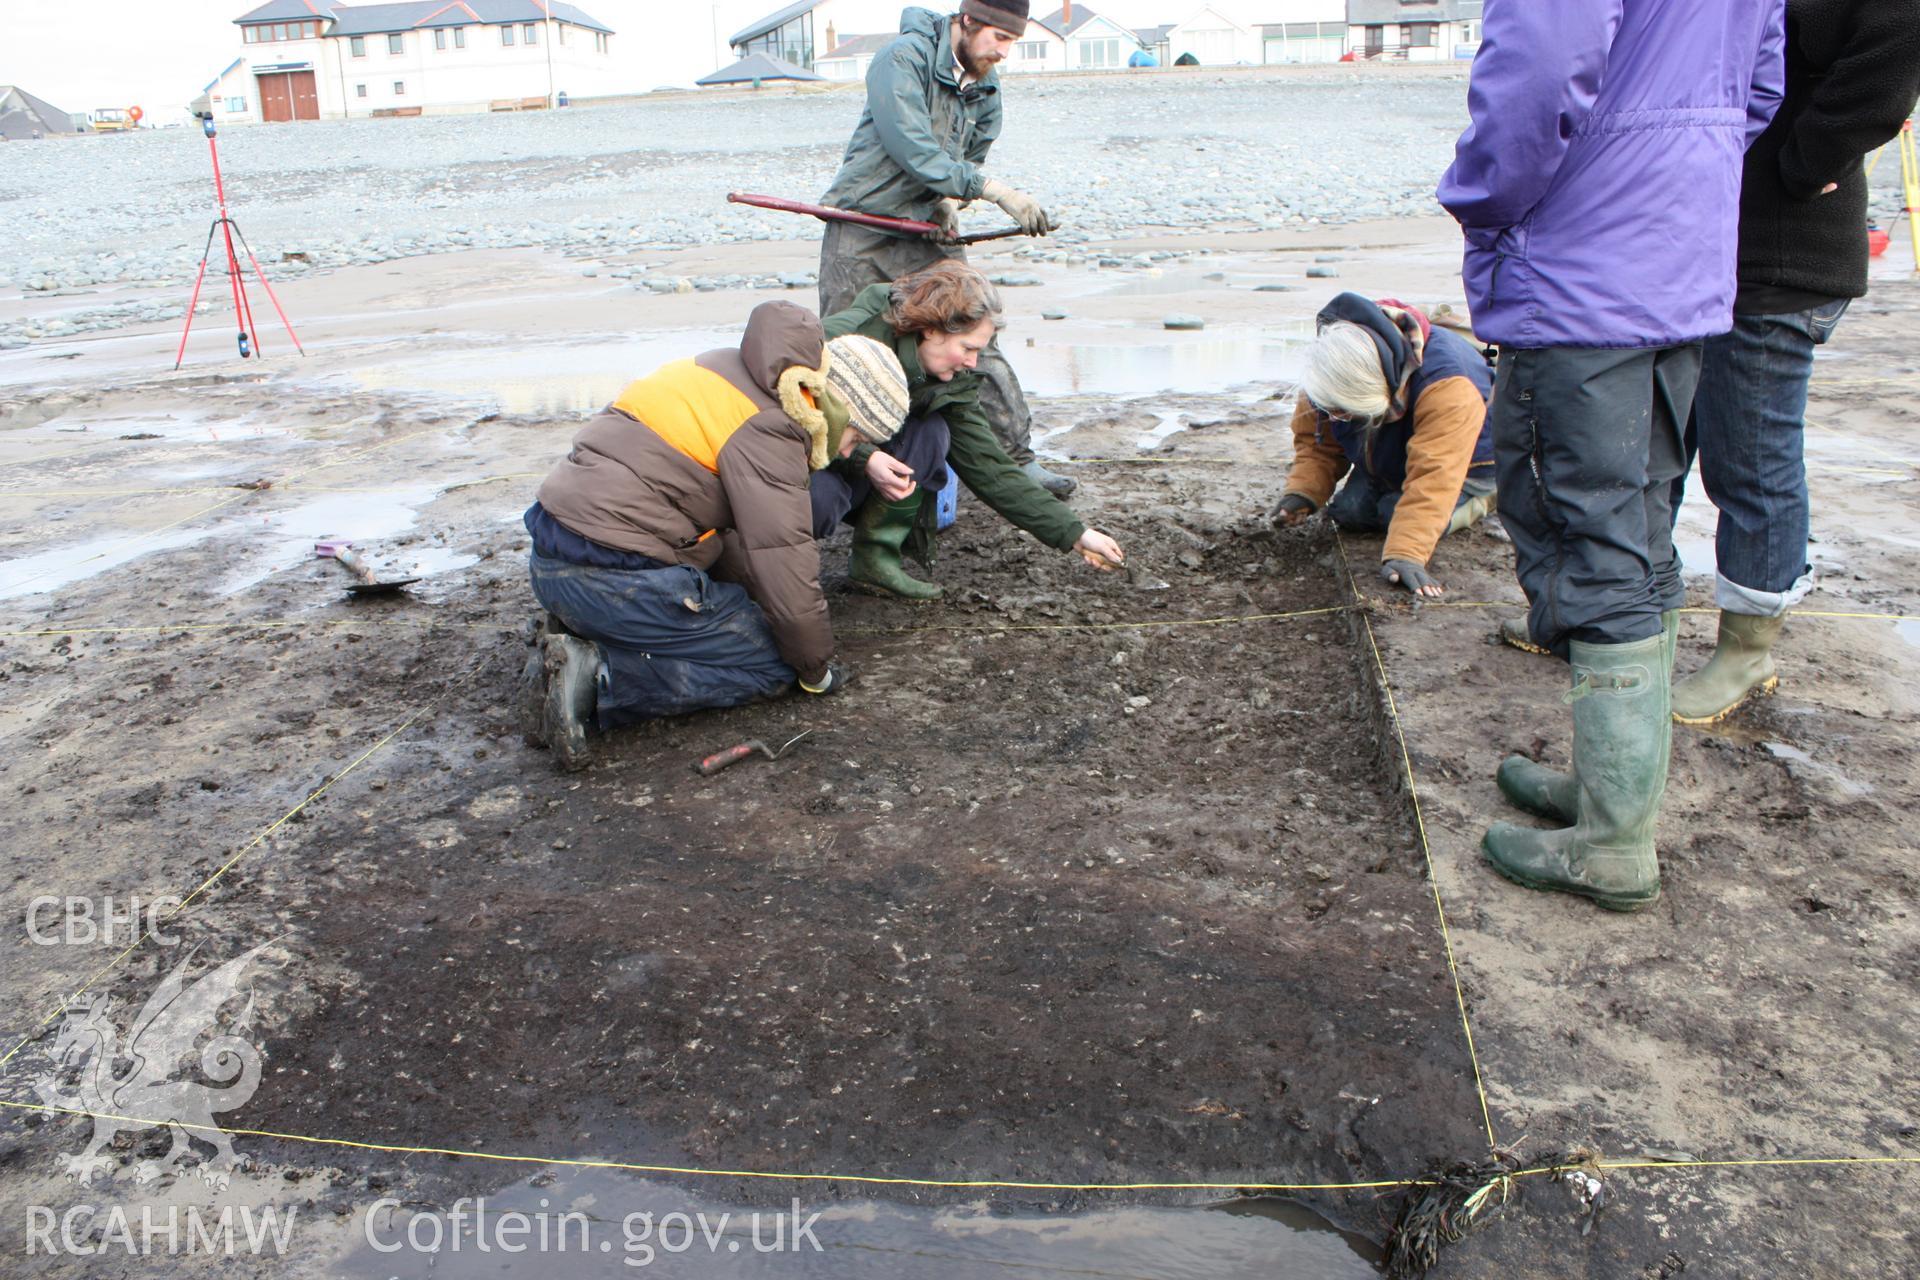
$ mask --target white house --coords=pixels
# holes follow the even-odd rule
[[[1481,40],[1482,0],[1348,0],[1349,47],[1368,60],[1440,61],[1472,58]]]
[[[1202,67],[1261,63],[1264,58],[1264,43],[1260,32],[1209,4],[1172,27],[1167,34],[1167,49],[1175,64],[1184,55],[1191,55]]]
[[[1131,30],[1080,4],[1071,3],[1040,21],[1041,25],[1063,37],[1067,70],[1125,69],[1134,53],[1143,48],[1139,40]]]
[[[1171,60],[1167,43],[1168,35],[1174,24],[1166,23],[1147,28],[1135,29],[1134,34],[1146,53],[1153,57],[1158,65],[1165,66],[1170,64]]]
[[[1025,32],[998,69],[1002,72],[1055,72],[1068,70],[1068,45],[1065,37],[1060,31],[1041,20],[1030,19]]]
[[[1270,64],[1338,61],[1347,51],[1348,23],[1346,0],[1268,0],[1265,16],[1275,20],[1262,24],[1263,61]]]
[[[832,46],[829,52],[815,56],[813,70],[828,80],[841,81],[860,81],[864,79],[875,56],[899,36],[897,32],[849,36]],[[829,24],[830,37],[833,30]]]
[[[582,97],[613,91],[616,85],[609,55],[613,31],[572,5],[552,0],[434,0],[352,6],[317,0],[272,0],[239,18],[241,57],[206,87],[206,108],[218,123],[247,123],[402,114],[432,114],[552,105],[562,93]]]

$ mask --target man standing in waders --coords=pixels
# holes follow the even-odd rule
[[[866,78],[867,103],[835,179],[821,203],[846,210],[938,223],[948,239],[957,236],[959,207],[982,197],[998,205],[1031,236],[1051,232],[1049,217],[1033,197],[986,176],[982,167],[1003,121],[995,68],[1027,29],[1029,0],[962,0],[959,12],[948,17],[919,7],[903,11],[899,36],[875,58]],[[863,288],[914,273],[944,258],[966,259],[964,246],[915,236],[899,236],[847,222],[827,223],[819,272],[820,314],[824,317],[848,309]],[[981,404],[997,438],[1028,478],[1059,497],[1072,492],[1076,482],[1039,465],[1030,447],[1031,414],[1018,381],[995,342],[980,354]]]

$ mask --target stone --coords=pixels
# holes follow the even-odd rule
[[[1058,307],[1044,309],[1041,314],[1044,320],[1063,320],[1069,318],[1069,311]]]
[[[1185,313],[1173,313],[1163,318],[1163,327],[1168,330],[1175,330],[1184,331],[1205,329],[1205,319],[1199,316]]]
[[[1340,274],[1337,268],[1314,266],[1307,269],[1306,274],[1307,278],[1337,278]]]
[[[1040,277],[1033,275],[1011,274],[998,274],[990,277],[990,283],[1002,287],[1033,287],[1040,286],[1043,282]]]
[[[1278,283],[1269,283],[1256,286],[1254,292],[1271,292],[1276,293],[1300,291],[1300,286]]]

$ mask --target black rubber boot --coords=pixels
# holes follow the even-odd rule
[[[557,761],[567,772],[582,769],[590,762],[588,734],[594,722],[600,672],[604,660],[597,645],[568,634],[547,635],[542,645],[547,687],[544,708],[544,736]]]

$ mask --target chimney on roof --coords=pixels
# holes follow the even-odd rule
[[[1063,36],[1071,31],[1073,23],[1072,6],[1072,0],[1063,0],[1062,15],[1062,32]]]
[[[838,46],[834,22],[830,19],[826,27],[826,53],[831,54]]]

